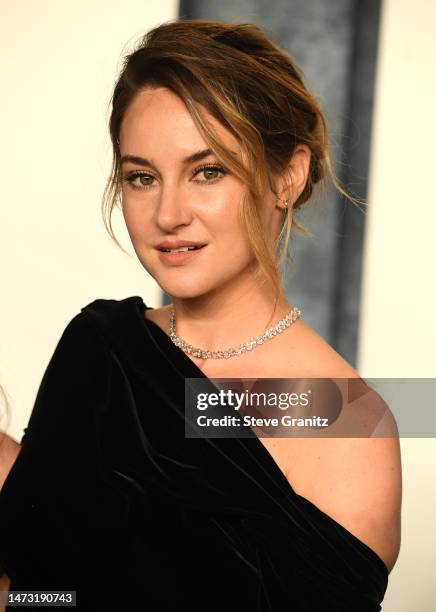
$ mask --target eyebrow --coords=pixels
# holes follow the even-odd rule
[[[209,149],[200,150],[190,155],[184,159],[182,163],[185,165],[189,165],[190,164],[201,160],[208,156],[213,154],[213,150]],[[120,164],[130,162],[138,165],[145,166],[154,167],[152,162],[144,158],[139,156],[129,155],[125,155],[121,157]]]

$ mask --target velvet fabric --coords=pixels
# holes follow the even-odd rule
[[[22,442],[22,449],[0,493],[0,560],[11,579],[11,590],[76,590],[77,609],[104,609],[159,611],[174,610],[183,605],[192,611],[374,612],[379,611],[388,583],[388,569],[377,553],[309,501],[296,493],[256,434],[243,438],[186,438],[184,431],[185,378],[208,378],[156,323],[145,317],[146,304],[139,295],[123,299],[98,299],[84,307],[67,325],[46,368]]]

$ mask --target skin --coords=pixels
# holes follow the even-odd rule
[[[133,155],[148,159],[153,164],[145,166],[131,162],[123,164],[123,177],[127,178],[135,170],[146,175],[131,182],[123,181],[123,214],[134,249],[143,267],[171,297],[175,309],[177,334],[195,346],[210,350],[217,350],[237,345],[258,334],[284,316],[293,307],[286,299],[278,302],[274,309],[274,297],[269,282],[255,282],[251,274],[255,261],[247,239],[237,220],[237,213],[244,187],[231,173],[222,174],[218,171],[196,172],[203,163],[220,164],[213,154],[194,164],[183,164],[183,158],[208,147],[183,102],[166,88],[145,89],[135,97],[124,116],[119,137],[121,155]],[[358,438],[259,438],[285,475],[295,492],[308,499],[375,551],[391,572],[400,550],[401,472],[400,450],[398,437],[368,437]],[[275,378],[308,377],[356,378],[360,375],[327,343],[299,318],[282,333],[252,351],[227,360],[205,360],[189,356],[208,377]],[[311,150],[300,144],[284,172],[275,178],[275,186],[280,198],[289,198],[291,207],[303,189],[308,175]],[[162,262],[154,246],[167,239],[181,239],[206,242],[208,246],[187,264],[172,267]],[[272,191],[264,194],[263,225],[271,246],[277,237],[283,212],[283,204]],[[205,117],[219,137],[236,155],[242,156],[237,140],[204,109]],[[167,333],[170,305],[143,313]]]
[[[134,169],[148,172],[148,178],[136,179],[134,185],[148,184],[149,188],[141,190],[123,181],[123,213],[134,249],[143,266],[172,298],[177,314],[177,327],[181,335],[189,337],[193,344],[215,350],[225,346],[232,346],[244,341],[255,332],[261,333],[274,313],[274,297],[268,282],[261,286],[253,281],[251,271],[255,261],[246,236],[238,225],[237,215],[244,186],[231,174],[221,175],[218,171],[201,172],[193,176],[196,169],[204,164],[219,163],[214,155],[185,167],[181,160],[194,152],[208,148],[182,101],[170,91],[161,88],[140,93],[131,104],[122,123],[120,135],[121,154],[141,155],[153,162],[155,168],[144,168],[131,162],[124,164],[123,173],[126,177]],[[172,267],[161,262],[153,246],[166,239],[184,239],[209,243],[191,262],[181,267]],[[302,190],[307,179],[311,151],[302,145],[295,154],[290,171],[294,185],[293,202]],[[271,192],[265,195],[264,224],[272,240],[277,236],[283,212],[283,203]],[[225,145],[242,157],[236,139],[211,116],[206,116]],[[288,302],[280,301],[274,315],[277,321],[292,308]],[[277,181],[279,192],[286,189],[286,175]]]
[[[18,455],[21,448],[18,442],[8,435],[3,432],[0,432],[0,489],[1,489]]]

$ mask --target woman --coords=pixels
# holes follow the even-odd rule
[[[330,177],[345,195],[333,172],[328,149],[328,133],[323,114],[291,58],[269,40],[255,25],[188,20],[165,23],[148,33],[125,62],[113,94],[110,130],[115,160],[104,198],[105,219],[111,234],[110,212],[119,201],[138,260],[172,298],[172,304],[154,310],[137,295],[120,300],[97,299],[82,308],[66,327],[44,375],[18,457],[0,496],[0,519],[10,527],[3,543],[2,559],[11,578],[11,589],[75,589],[79,609],[115,604],[125,609],[172,610],[184,602],[193,610],[285,610],[378,611],[399,550],[401,489],[399,445],[396,438],[305,438],[243,437],[185,437],[185,379],[199,379],[215,391],[210,378],[359,378],[357,372],[303,321],[299,311],[288,302],[280,275],[292,227],[302,230],[294,215]],[[275,330],[255,344],[241,347],[271,327]]]

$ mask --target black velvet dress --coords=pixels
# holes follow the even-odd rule
[[[372,549],[305,498],[296,493],[255,433],[247,438],[186,438],[184,426],[184,378],[208,378],[158,325],[143,316],[146,306],[139,295],[120,300],[98,299],[86,306],[67,324],[42,379],[31,417],[22,440],[22,449],[0,493],[0,560],[11,580],[11,590],[75,590],[78,610],[104,609],[166,611],[185,606],[191,611],[250,612],[264,611],[309,612],[379,612],[389,579],[386,565]]]

